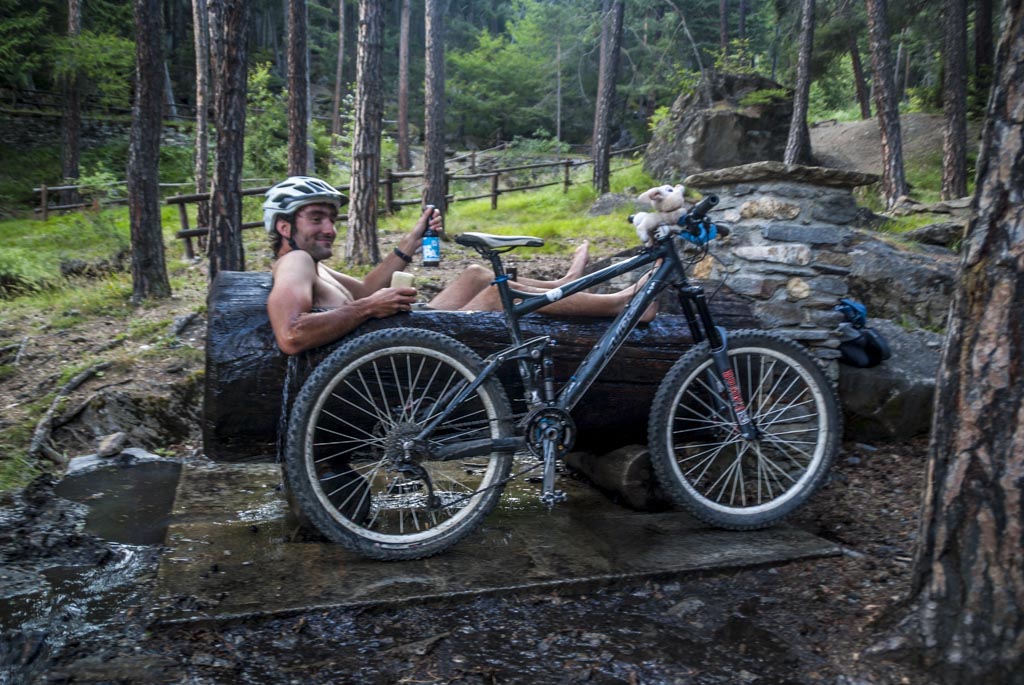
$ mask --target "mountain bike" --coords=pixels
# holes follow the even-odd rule
[[[793,512],[822,484],[833,460],[841,433],[837,394],[818,362],[798,344],[777,333],[755,330],[727,331],[714,322],[703,287],[688,280],[687,269],[708,254],[708,242],[727,230],[707,217],[718,198],[707,195],[674,225],[660,225],[637,255],[543,293],[520,292],[511,285],[500,256],[515,248],[543,246],[541,238],[466,232],[454,239],[491,262],[511,344],[484,359],[458,340],[439,333],[404,327],[369,332],[342,344],[314,370],[296,397],[286,435],[282,470],[293,500],[312,525],[329,539],[367,557],[384,560],[416,559],[439,553],[466,536],[494,509],[507,482],[532,470],[542,469],[541,501],[552,507],[566,497],[556,486],[556,462],[572,449],[577,430],[570,413],[658,296],[666,287],[675,289],[694,344],[663,377],[652,402],[648,428],[650,457],[657,480],[673,501],[704,522],[727,529],[746,530],[770,526]],[[647,278],[568,380],[560,384],[553,376],[553,342],[547,335],[524,339],[518,321],[547,304],[643,267],[650,267]],[[508,363],[515,366],[523,395],[516,415],[496,371]]]

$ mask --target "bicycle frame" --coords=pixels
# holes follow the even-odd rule
[[[729,365],[725,330],[715,325],[703,288],[688,283],[684,264],[670,237],[660,239],[635,256],[604,268],[542,293],[529,293],[513,289],[501,257],[508,249],[476,249],[494,268],[495,281],[505,314],[505,324],[512,342],[508,348],[484,358],[484,367],[475,380],[461,388],[452,398],[443,398],[449,406],[456,406],[507,361],[516,359],[527,402],[531,409],[548,408],[571,412],[639,323],[644,311],[665,288],[675,287],[694,344],[709,340],[725,398],[722,409],[729,412],[743,436],[752,439],[757,436],[757,430],[746,413],[745,404]],[[628,272],[658,262],[646,284],[634,295],[587,355],[559,392],[555,393],[550,375],[551,361],[544,348],[552,341],[546,337],[524,340],[519,324],[520,318],[547,305]],[[481,440],[446,454],[442,459],[458,459],[497,447],[492,441]],[[417,440],[425,440],[451,413],[442,409],[417,435]],[[543,389],[535,381],[538,375],[529,369],[529,361],[540,362],[544,378]]]
[[[573,409],[624,343],[650,304],[669,286],[676,287],[687,323],[695,344],[709,338],[714,349],[720,347],[724,340],[723,332],[714,325],[702,287],[689,284],[682,261],[669,238],[659,242],[631,258],[542,293],[527,293],[512,288],[502,266],[500,252],[490,251],[481,253],[490,261],[496,275],[495,281],[505,312],[506,325],[514,347],[526,346],[519,324],[520,318],[553,302],[642,267],[661,261],[645,284],[632,298],[576,369],[551,406],[568,411]],[[531,376],[521,368],[520,374],[528,394],[534,390]],[[549,404],[554,398],[546,397]]]

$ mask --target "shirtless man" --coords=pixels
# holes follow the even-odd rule
[[[335,223],[339,209],[348,199],[323,180],[298,175],[285,180],[267,191],[264,206],[264,223],[277,258],[273,266],[273,286],[266,306],[278,346],[286,354],[292,355],[339,339],[369,319],[386,317],[411,310],[416,302],[415,288],[390,288],[392,274],[405,268],[421,245],[424,232],[429,225],[439,232],[443,231],[440,211],[429,206],[411,230],[391,253],[361,280],[328,268],[323,262],[333,255],[332,248],[337,235]],[[493,272],[473,264],[427,304],[431,309],[500,311],[501,305],[496,289],[492,286]],[[622,310],[632,294],[632,287],[618,293],[603,295],[581,292],[546,306],[543,311],[554,314],[592,316],[614,316]],[[521,279],[512,285],[519,290],[541,292],[582,276],[587,259],[587,247],[585,243],[577,250],[567,275],[556,281]]]

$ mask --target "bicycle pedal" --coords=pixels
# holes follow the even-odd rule
[[[567,493],[565,491],[558,490],[541,494],[540,499],[542,503],[549,507],[553,507],[555,504],[567,501],[568,497]]]

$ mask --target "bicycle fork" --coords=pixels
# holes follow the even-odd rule
[[[677,286],[680,303],[695,343],[700,342],[706,338],[701,333],[701,327],[705,331],[716,372],[713,377],[716,383],[714,398],[716,410],[731,417],[740,434],[747,440],[755,440],[760,434],[751,419],[728,355],[728,335],[726,329],[713,323],[704,293],[703,288],[698,285],[691,285],[685,281]]]
[[[722,384],[722,388],[716,388],[717,392],[715,398],[716,404],[725,405],[717,407],[719,410],[728,409],[741,435],[748,440],[755,440],[758,436],[758,431],[751,419],[728,355],[728,338],[727,331],[722,327],[716,325],[715,330],[720,341],[720,345],[711,347],[710,351],[717,372],[716,380]],[[724,394],[728,401],[722,398],[720,394]]]

